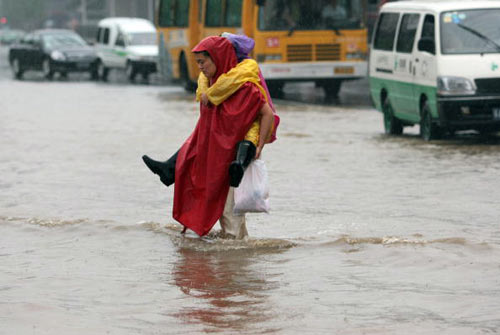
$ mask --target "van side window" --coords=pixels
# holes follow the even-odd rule
[[[419,14],[405,14],[402,18],[396,48],[396,52],[408,53],[412,52],[420,16]]]
[[[435,25],[434,16],[432,15],[426,15],[424,19],[424,23],[423,24],[421,38],[428,38],[434,40],[435,40]]]
[[[99,43],[101,42],[101,35],[102,29],[103,28],[99,27],[96,34],[96,42]]]
[[[187,27],[189,22],[189,0],[161,0],[159,7],[159,27]]]
[[[108,44],[109,42],[110,29],[109,28],[105,28],[104,31],[102,39],[102,43],[104,44]]]
[[[122,33],[119,33],[116,40],[115,44],[116,46],[120,46],[125,47],[125,43],[124,36]]]
[[[399,13],[382,13],[379,19],[374,40],[374,49],[392,51],[394,44],[394,39],[396,32],[397,25],[399,18]]]

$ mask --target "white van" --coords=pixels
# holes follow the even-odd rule
[[[99,58],[98,69],[98,75],[103,80],[107,80],[108,74],[110,69],[125,69],[128,78],[133,81],[137,74],[141,74],[146,81],[150,74],[157,71],[158,51],[156,32],[155,26],[149,20],[138,18],[107,18],[99,21],[96,43],[96,47]]]
[[[498,131],[500,127],[500,1],[485,0],[465,1],[448,1],[415,0],[388,3],[381,8],[372,40],[369,63],[370,91],[376,107],[383,113],[385,132],[389,134],[401,134],[404,126],[419,124],[421,136],[426,140],[437,138],[446,131],[453,134],[455,130],[472,129],[482,132]]]

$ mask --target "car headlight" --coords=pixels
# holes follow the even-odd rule
[[[50,56],[51,56],[52,59],[58,61],[62,61],[66,60],[66,56],[62,52],[58,51],[53,51]]]
[[[476,93],[476,88],[473,82],[467,78],[450,76],[439,76],[437,82],[438,94],[443,95],[472,95]]]

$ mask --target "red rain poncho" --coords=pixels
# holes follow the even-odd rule
[[[200,104],[200,116],[197,124],[193,132],[182,146],[178,155],[175,172],[175,182],[173,216],[178,222],[202,236],[208,233],[215,224],[222,214],[229,189],[229,179],[228,168],[235,155],[236,144],[244,138],[253,121],[257,118],[260,110],[265,103],[265,98],[254,84],[247,82],[230,97],[218,106]],[[204,39],[191,51],[196,52],[207,50],[216,66],[217,70],[210,83],[215,82],[219,76],[237,65],[237,60],[233,46],[226,38],[212,36]]]

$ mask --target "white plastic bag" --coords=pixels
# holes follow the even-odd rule
[[[236,214],[240,214],[248,212],[264,212],[269,213],[270,208],[269,203],[269,190],[267,169],[263,160],[257,159],[252,161],[245,171],[240,185],[234,189],[234,201],[235,203],[233,211]]]

